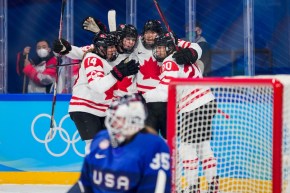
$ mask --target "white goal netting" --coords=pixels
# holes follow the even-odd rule
[[[215,79],[208,78],[200,79],[178,79],[171,81],[169,89],[168,110],[168,142],[171,150],[172,160],[172,182],[173,192],[200,192],[215,193],[219,192],[240,193],[290,193],[290,105],[289,101],[290,95],[290,75],[282,75],[278,76],[269,76],[225,78]]]

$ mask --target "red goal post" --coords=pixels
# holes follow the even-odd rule
[[[217,173],[219,177],[219,191],[233,193],[250,193],[254,192],[261,193],[285,193],[290,190],[290,159],[290,102],[290,75],[271,76],[244,77],[222,78],[184,79],[182,78],[172,79],[169,86],[168,95],[167,124],[167,139],[171,153],[172,175],[172,193],[181,192],[187,192],[186,189],[190,185],[189,179],[184,177],[184,168],[180,156],[183,152],[180,152],[181,138],[193,134],[182,130],[189,124],[193,124],[193,118],[186,117],[187,120],[181,123],[180,104],[185,98],[188,99],[193,90],[209,89],[214,94],[217,107],[217,112],[212,121],[212,134],[210,142],[213,151],[217,162]],[[201,183],[200,188],[202,192],[208,189],[208,184],[201,167],[198,167],[198,177]],[[193,102],[197,98],[196,96],[188,101]]]

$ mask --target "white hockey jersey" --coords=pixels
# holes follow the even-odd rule
[[[136,75],[130,75],[132,76],[124,77],[122,81],[117,81],[115,90],[114,91],[114,97],[120,97],[125,95],[129,95],[135,93],[137,93],[136,82]],[[135,57],[130,54],[122,53],[123,54],[119,54],[115,61],[114,61],[108,63],[113,67],[119,64],[121,61],[126,59],[127,58],[130,60],[135,59],[133,60],[139,61]]]
[[[152,51],[152,49],[147,49],[143,46],[142,41],[142,37],[140,36],[138,40],[138,43],[136,48],[134,51],[135,57],[137,57],[139,61],[140,65],[140,70],[137,74],[137,81],[136,79],[137,88],[138,92],[145,93],[150,90],[155,88],[159,83],[160,81],[161,67],[161,63],[158,63],[154,57]],[[197,51],[198,56],[198,60],[201,57],[202,51],[200,47],[197,43],[192,43],[184,41],[179,39],[178,42],[178,47],[185,48],[192,48]],[[148,100],[145,97],[146,101]]]
[[[127,94],[132,94],[137,92],[136,83],[136,76],[134,75],[126,77],[121,81],[117,81],[116,86],[113,92],[114,97],[118,97],[123,96]],[[66,56],[72,59],[77,59],[81,60],[82,59],[84,55],[88,50],[93,48],[93,45],[88,45],[86,46],[80,47],[72,46],[72,49]],[[129,55],[131,54],[121,53],[123,54],[119,54],[115,61],[109,62],[108,62],[111,67],[113,67],[118,64],[123,60],[129,57],[129,59],[133,59],[137,60],[135,57],[131,56]]]
[[[140,64],[140,69],[136,76],[136,84],[138,92],[144,93],[152,89],[154,89],[159,82],[160,68],[160,66],[154,57],[153,58],[152,50],[146,49],[143,45],[140,36],[137,43],[137,46],[133,53],[137,57]]]
[[[146,99],[146,102],[167,102],[168,98],[168,87],[169,83],[172,78],[202,78],[202,73],[197,64],[187,65],[178,65],[171,55],[163,61],[161,70],[160,81],[156,88],[144,94],[144,98]],[[208,87],[203,88],[191,86],[186,86],[181,88],[183,90],[179,90],[177,98],[178,103],[178,107],[177,112],[188,112],[193,110],[213,100],[214,100],[214,96]]]
[[[93,48],[93,44],[92,44],[90,45],[89,45],[81,47],[77,47],[72,45],[72,47],[71,45],[72,49],[67,55],[66,53],[66,57],[73,59],[80,60],[82,60],[84,56],[84,55],[88,50]]]
[[[74,112],[78,111],[90,113],[101,117],[105,116],[105,112],[109,106],[113,98],[113,93],[117,80],[110,72],[112,68],[110,64],[105,60],[97,55],[93,53],[87,53],[82,62],[79,71],[78,77],[73,87],[73,91],[72,96],[69,107],[69,112]]]

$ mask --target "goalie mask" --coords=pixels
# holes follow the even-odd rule
[[[116,45],[116,36],[113,34],[100,31],[101,32],[96,33],[96,34],[94,37],[93,42],[96,54],[110,62],[116,60],[116,59],[118,55],[115,47]]]
[[[134,94],[132,95],[126,95],[115,100],[111,104],[108,110],[107,109],[107,114],[105,120],[105,124],[108,130],[111,140],[112,146],[115,147],[119,146],[129,139],[134,135],[144,128],[144,123],[147,116],[147,111],[144,105],[143,98],[138,94]]]
[[[128,53],[128,54],[132,53],[136,44],[138,33],[136,27],[130,24],[120,24],[117,29],[117,40],[118,44],[117,48],[119,53]]]
[[[155,39],[155,41],[154,46],[152,51],[153,53],[153,55],[158,62],[162,62],[165,58],[171,54],[176,50],[176,46],[175,42],[177,42],[177,41],[176,37],[172,34],[168,32],[158,35]]]
[[[147,49],[152,49],[154,44],[154,40],[156,36],[157,35],[161,34],[163,30],[162,26],[160,21],[156,20],[148,20],[145,24],[143,28],[142,35],[142,42],[143,46]]]

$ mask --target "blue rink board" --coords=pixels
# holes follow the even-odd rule
[[[84,142],[81,141],[75,126],[68,114],[68,106],[71,95],[58,95],[55,110],[55,117],[57,128],[56,135],[50,140],[45,138],[49,135],[50,125],[50,117],[52,102],[52,95],[0,95],[0,105],[1,109],[0,120],[1,124],[0,133],[0,171],[80,171],[83,159],[84,149]],[[221,177],[268,179],[272,177],[268,171],[271,163],[271,149],[268,148],[271,143],[272,138],[271,125],[260,125],[266,121],[271,123],[271,109],[268,104],[258,103],[258,107],[253,104],[234,104],[228,101],[219,104],[219,109],[232,109],[235,111],[229,112],[224,112],[230,114],[230,119],[226,119],[219,113],[214,121],[214,127],[212,146],[218,162],[218,172]],[[252,115],[260,115],[249,122],[250,117],[243,112],[244,108],[249,108],[253,109]],[[259,171],[265,171],[257,176],[252,168],[259,168]],[[263,144],[255,143],[255,139],[262,136]],[[254,109],[270,109],[262,114]],[[244,154],[247,154],[248,160],[243,160]],[[244,127],[249,129],[244,130]]]
[[[45,139],[49,136],[50,126],[50,120],[53,96],[50,94],[42,94],[8,95],[0,95],[0,105],[1,109],[0,116],[0,120],[1,124],[0,129],[0,171],[80,171],[81,165],[83,160],[84,148],[84,142],[80,140],[78,133],[74,124],[68,114],[68,106],[71,95],[57,95],[57,100],[55,108],[55,118],[57,130],[51,139]]]

